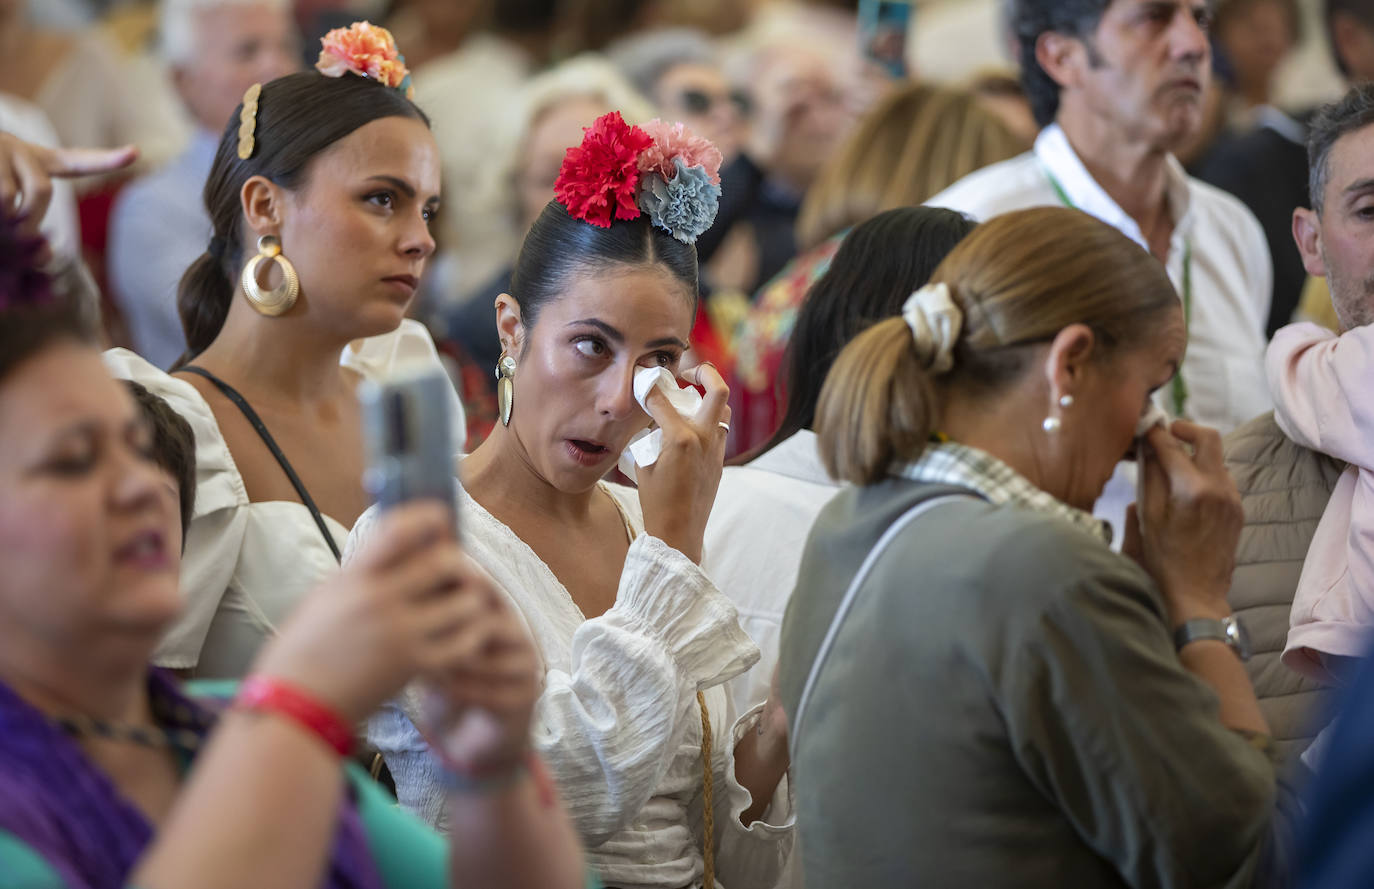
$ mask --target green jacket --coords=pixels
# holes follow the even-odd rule
[[[1233,609],[1246,627],[1254,650],[1247,669],[1279,752],[1290,759],[1308,747],[1328,716],[1332,692],[1279,662],[1287,638],[1293,601],[1306,554],[1334,486],[1345,467],[1341,462],[1298,445],[1283,435],[1270,412],[1236,429],[1224,439],[1226,464],[1241,493],[1245,516],[1229,600]]]
[[[1018,887],[1228,887],[1286,885],[1291,864],[1290,816],[1297,804],[1262,743],[1222,727],[1214,693],[1180,666],[1162,599],[1144,571],[1077,527],[1027,510],[963,498],[939,504],[910,524],[876,562],[820,671],[801,730],[793,737],[793,773],[807,885],[883,887],[937,886]],[[909,508],[948,489],[894,478],[869,488],[845,490],[824,509],[811,535],[783,628],[781,660],[783,705],[794,718],[803,683],[841,597],[881,533]]]

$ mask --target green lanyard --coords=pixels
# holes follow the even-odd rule
[[[1181,295],[1185,316],[1185,330],[1191,330],[1192,287],[1192,249],[1191,238],[1185,238],[1184,245],[1182,290]],[[1171,381],[1171,393],[1175,417],[1182,418],[1188,397],[1188,388],[1180,368]],[[1061,202],[1070,209],[1078,209],[1069,197],[1058,179],[1046,168],[1042,166],[1044,174]]]

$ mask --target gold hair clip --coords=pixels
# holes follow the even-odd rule
[[[237,153],[240,159],[247,160],[252,156],[255,146],[256,117],[258,109],[258,101],[261,91],[261,83],[255,83],[247,89],[244,95],[240,117],[239,138]]]

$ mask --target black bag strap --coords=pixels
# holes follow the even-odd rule
[[[185,365],[177,370],[196,374],[208,380],[227,398],[239,408],[283,470],[302,502],[310,512],[336,561],[341,561],[341,554],[320,510],[286,457],[258,415],[245,399],[234,388],[205,369],[194,365]]]

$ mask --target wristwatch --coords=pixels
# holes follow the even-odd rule
[[[1248,660],[1251,655],[1250,639],[1243,625],[1234,615],[1220,620],[1206,619],[1196,619],[1187,621],[1174,631],[1174,642],[1177,650],[1181,650],[1190,643],[1202,640],[1217,640],[1225,642],[1243,662]]]

